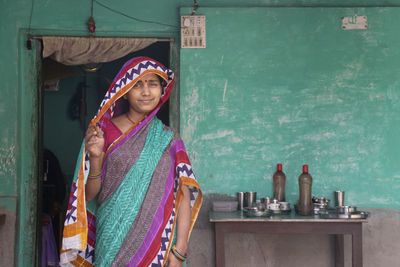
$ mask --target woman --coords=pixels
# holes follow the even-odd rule
[[[90,123],[78,161],[64,228],[61,264],[67,266],[147,266],[181,266],[186,258],[187,243],[202,202],[202,195],[198,184],[195,179],[182,141],[177,133],[172,129],[164,125],[154,116],[170,95],[174,82],[174,73],[155,60],[143,56],[128,61],[116,76],[103,101],[97,114]],[[128,105],[127,110],[121,110],[124,102]]]

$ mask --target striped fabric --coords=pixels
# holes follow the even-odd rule
[[[146,173],[151,169],[149,185],[144,190],[138,206],[127,205],[135,210],[130,210],[129,214],[135,214],[121,220],[129,219],[132,227],[126,229],[113,252],[106,256],[103,255],[107,249],[107,241],[96,236],[96,217],[106,218],[109,212],[102,214],[105,210],[102,206],[120,191],[118,187],[106,201],[99,201],[100,208],[96,199],[86,203],[84,189],[90,167],[88,155],[82,143],[76,168],[64,225],[63,240],[60,261],[61,266],[162,266],[166,263],[176,230],[177,211],[182,197],[181,186],[185,185],[189,187],[192,207],[190,233],[192,229],[202,203],[202,194],[194,175],[182,141],[173,130],[162,126],[163,130],[159,133],[169,133],[172,138],[162,146],[152,146],[156,149],[160,147],[162,154],[161,158],[152,163],[154,168],[147,164],[140,164],[139,171],[136,162],[137,156],[127,173]],[[135,127],[129,130],[114,142],[107,151],[104,162],[102,181],[107,181],[112,173],[109,169],[115,157],[124,156],[125,151],[130,151],[131,147],[137,147],[141,140],[145,140],[149,135],[148,130],[158,119],[154,118],[163,103],[169,98],[174,82],[174,73],[155,60],[144,57],[139,57],[128,61],[116,76],[90,125],[99,125],[105,132],[108,119],[120,114],[120,98],[144,75],[148,73],[155,73],[167,81],[163,89],[161,100],[157,107],[149,114]],[[116,224],[111,224],[97,233],[112,232]],[[99,249],[100,256],[96,257],[96,238],[105,249]],[[128,175],[119,175],[122,180],[121,185],[126,185]],[[139,158],[144,157],[139,150]],[[156,194],[152,197],[154,192],[161,192]],[[136,186],[135,183],[127,186]],[[115,234],[121,234],[119,230]],[[146,137],[141,139],[142,134]]]

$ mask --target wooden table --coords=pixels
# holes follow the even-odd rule
[[[216,264],[216,267],[225,267],[225,262],[224,239],[226,233],[270,233],[293,234],[327,234],[335,236],[335,262],[337,267],[344,266],[344,235],[348,234],[352,235],[352,267],[362,267],[362,223],[367,222],[367,219],[321,219],[318,215],[314,216],[299,216],[292,212],[286,215],[273,215],[270,217],[247,217],[242,211],[232,212],[216,212],[210,211],[209,218],[211,223],[215,223]]]

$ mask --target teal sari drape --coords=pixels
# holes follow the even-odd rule
[[[103,266],[110,266],[119,250],[140,208],[157,164],[161,157],[164,150],[171,140],[173,135],[172,132],[163,130],[163,125],[160,120],[154,118],[151,123],[144,147],[137,161],[127,173],[121,184],[113,195],[100,206],[97,211],[97,220],[96,225],[97,233],[95,265],[100,267]]]

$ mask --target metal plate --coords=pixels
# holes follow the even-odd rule
[[[369,213],[368,212],[360,211],[358,212],[347,214],[343,214],[331,213],[319,214],[320,218],[329,219],[366,219],[369,215]]]
[[[270,210],[248,210],[246,213],[247,216],[250,217],[262,217],[269,216],[271,214]]]

